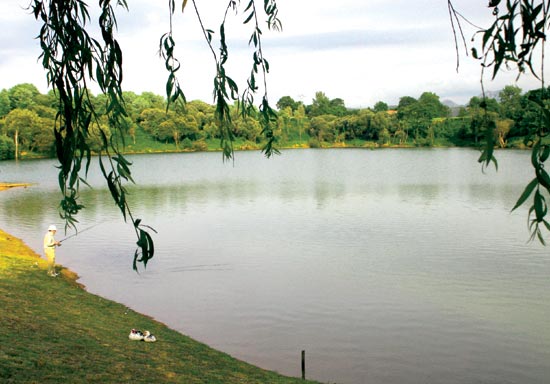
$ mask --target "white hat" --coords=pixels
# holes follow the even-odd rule
[[[48,231],[57,231],[57,229],[55,225],[51,225],[48,227]]]

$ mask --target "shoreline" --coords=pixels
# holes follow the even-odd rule
[[[0,191],[2,191],[13,188],[21,187],[25,188],[32,185],[31,183],[16,183],[4,182],[0,182]]]
[[[193,383],[246,384],[265,383],[284,384],[313,383],[317,382],[284,375],[277,372],[256,366],[215,349],[174,329],[146,314],[137,312],[126,305],[88,292],[83,284],[78,282],[79,277],[77,273],[58,263],[59,275],[56,279],[46,275],[47,261],[23,241],[0,228],[0,304],[3,309],[0,313],[0,320],[5,338],[11,341],[0,354],[0,382],[62,382],[85,383],[95,382],[172,383]],[[158,336],[158,342],[150,343],[128,340],[128,331],[138,326],[142,329],[150,329]],[[28,183],[0,183],[0,190],[33,185]]]
[[[125,305],[88,292],[82,284],[78,283],[78,274],[59,264],[59,276],[55,278],[47,276],[47,261],[20,239],[0,229],[0,304],[3,309],[0,313],[0,322],[3,326],[3,334],[10,343],[4,345],[0,358],[0,382],[62,382],[85,383],[95,382],[172,383],[199,383],[240,384],[267,383],[282,384],[317,383],[288,376],[250,364],[211,347],[175,330],[146,314],[137,312]],[[128,333],[133,328],[150,330],[157,336],[157,342],[149,343],[128,340]]]

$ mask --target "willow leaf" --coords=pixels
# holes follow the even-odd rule
[[[523,204],[528,198],[530,196],[534,189],[538,184],[538,179],[534,178],[526,187],[520,197],[511,211],[513,211]]]

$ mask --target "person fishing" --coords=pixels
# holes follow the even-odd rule
[[[61,242],[55,240],[54,236],[57,230],[56,225],[50,225],[48,228],[48,232],[45,234],[43,243],[44,247],[44,251],[46,258],[48,261],[48,268],[47,275],[54,277],[58,275],[55,270],[55,246],[61,246]]]

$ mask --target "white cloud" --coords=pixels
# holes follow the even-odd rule
[[[288,95],[309,105],[316,91],[323,91],[331,98],[342,98],[350,107],[368,107],[381,100],[393,105],[404,95],[417,97],[424,91],[436,92],[442,99],[449,98],[460,104],[480,93],[480,66],[470,57],[461,56],[460,72],[456,73],[456,54],[446,1],[437,0],[380,0],[300,1],[278,0],[279,16],[283,23],[283,33],[271,32],[262,24],[265,56],[272,66],[267,82],[270,99],[273,105],[280,97]],[[129,1],[130,12],[118,10],[119,38],[124,54],[124,89],[136,92],[150,91],[163,95],[167,75],[162,61],[158,56],[159,38],[169,27],[167,3],[147,0]],[[28,4],[15,0],[0,4],[0,20],[6,31],[0,37],[0,88],[8,88],[21,82],[32,82],[45,91],[45,74],[36,60],[40,52],[35,37],[38,33],[39,23],[21,8]],[[204,41],[192,4],[188,2],[184,14],[178,11],[174,18],[174,37],[176,41],[176,54],[182,63],[179,78],[189,100],[198,98],[212,103],[212,87],[215,70],[212,54]],[[230,16],[227,29],[230,52],[228,71],[233,78],[243,84],[250,72],[252,51],[247,45],[250,26],[242,26],[242,16]],[[492,17],[484,2],[477,0],[454,1],[462,13],[469,16],[476,24],[487,26]],[[216,32],[225,10],[217,0],[197,0],[204,24]],[[515,81],[515,74],[503,74],[497,81],[486,85],[488,90],[497,90]],[[539,83],[525,77],[518,85],[525,90],[537,87]],[[474,30],[468,29],[465,36],[469,39]],[[89,3],[93,10],[97,3]],[[92,21],[97,20],[92,11]]]

